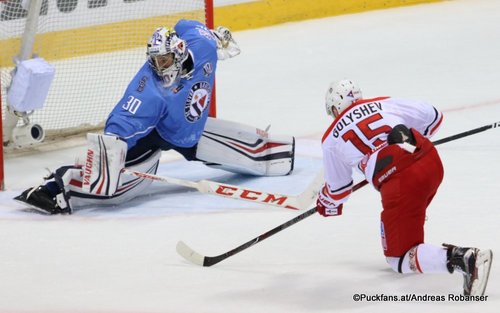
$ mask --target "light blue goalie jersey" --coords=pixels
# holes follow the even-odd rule
[[[181,20],[176,24],[175,29],[179,37],[186,41],[194,62],[194,69],[192,77],[188,79],[182,78],[179,83],[167,88],[163,87],[161,80],[154,72],[147,61],[129,84],[122,98],[116,105],[107,119],[105,129],[105,134],[114,134],[127,142],[129,149],[135,145],[138,140],[146,136],[155,128],[164,140],[178,147],[193,147],[201,137],[208,115],[212,90],[217,62],[217,48],[215,40],[210,31],[202,24],[196,21]]]

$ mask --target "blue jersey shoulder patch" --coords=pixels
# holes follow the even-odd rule
[[[192,123],[198,121],[201,117],[203,113],[210,103],[210,95],[211,83],[201,81],[196,83],[192,86],[185,103],[184,108],[185,116],[186,120]]]

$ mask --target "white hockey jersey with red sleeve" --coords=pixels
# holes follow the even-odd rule
[[[364,173],[370,183],[372,174],[366,166],[376,148],[386,144],[387,137],[393,127],[399,124],[403,124],[409,128],[413,128],[428,138],[435,134],[441,123],[443,117],[442,113],[426,102],[419,101],[398,99],[389,97],[379,97],[370,99],[363,99],[354,103],[337,116],[322,138],[323,159],[325,174],[325,186],[319,191],[329,198],[337,206],[345,202],[349,197],[353,183],[353,169],[356,168]]]

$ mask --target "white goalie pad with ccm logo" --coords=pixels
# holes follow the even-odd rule
[[[99,195],[113,195],[117,188],[121,171],[124,167],[127,148],[127,144],[116,136],[108,135],[104,135],[89,133],[87,136],[88,146],[85,161],[83,166],[82,191],[92,194]]]
[[[254,127],[234,122],[212,118],[208,118],[202,137],[198,143],[196,157],[199,160],[204,162],[208,166],[222,169],[233,172],[261,176],[276,176],[287,175],[293,170],[294,162],[294,152],[295,140],[293,136],[272,136],[265,131]]]

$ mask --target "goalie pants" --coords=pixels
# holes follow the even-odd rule
[[[424,140],[425,153],[418,156],[406,167],[393,175],[382,184],[380,188],[383,210],[381,214],[381,239],[385,257],[399,257],[403,255],[411,248],[424,242],[424,227],[426,210],[442,181],[444,173],[442,163],[436,149],[428,139],[419,136],[419,140]],[[397,166],[399,160],[407,156],[396,154],[393,161]]]
[[[132,147],[127,151],[126,160],[126,166],[131,166],[136,164],[136,160],[142,160],[145,155],[151,154],[159,150],[166,151],[173,149],[181,154],[186,160],[191,161],[196,159],[196,146],[188,148],[184,148],[176,146],[168,142],[161,138],[156,129],[153,129],[148,135],[142,138]]]

